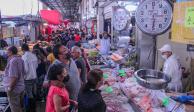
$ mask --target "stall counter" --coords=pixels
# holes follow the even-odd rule
[[[170,105],[166,107],[164,106],[162,106],[162,102],[159,100],[160,98],[153,99],[153,97],[159,97],[163,95],[163,96],[168,97],[168,94],[164,93],[162,90],[156,91],[147,89],[141,86],[137,83],[135,78],[133,76],[133,71],[129,68],[124,69],[124,70],[126,73],[126,74],[125,78],[118,77],[118,70],[113,69],[109,68],[105,68],[103,69],[104,75],[106,74],[104,81],[105,81],[105,87],[111,87],[115,93],[120,94],[115,96],[111,94],[113,93],[109,93],[112,99],[118,99],[115,97],[119,97],[122,96],[123,98],[127,98],[128,100],[127,104],[132,111],[123,110],[122,112],[130,112],[134,111],[135,112],[165,112],[168,108],[168,110],[172,110],[173,107],[176,103],[176,107],[175,105],[177,111],[172,111],[175,112],[194,112],[194,107],[192,106],[185,105],[177,106],[177,102],[171,99],[168,101],[170,101]],[[107,102],[106,99],[107,94],[102,94],[103,97],[105,101],[108,105],[109,106],[113,102]],[[126,100],[125,99],[123,104],[126,104]],[[107,109],[107,112],[111,112],[113,111],[108,111]],[[162,94],[158,96],[157,94]],[[114,87],[117,86],[117,88]],[[101,89],[104,90],[106,89]]]
[[[194,105],[189,105],[185,104],[185,111],[188,112],[194,112]],[[182,94],[176,93],[167,93],[168,96],[175,96],[180,95]]]

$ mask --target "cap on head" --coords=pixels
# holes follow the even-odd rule
[[[166,44],[161,48],[158,50],[163,53],[164,52],[172,52],[172,47],[168,44]]]

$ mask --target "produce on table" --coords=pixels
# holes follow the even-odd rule
[[[100,53],[98,51],[89,51],[89,57],[95,57]]]
[[[137,84],[137,83],[133,78],[129,78],[124,81],[126,82],[121,83],[121,88],[127,97],[128,97],[136,104],[140,107],[143,112],[156,112],[155,109],[160,110],[157,112],[164,111],[166,110],[164,109],[166,108],[162,107],[162,101],[160,100],[159,99],[155,94],[153,94],[152,90],[147,89]]]
[[[106,68],[108,69],[103,69],[104,75],[103,74],[104,80],[104,84],[101,88],[101,90],[104,90],[101,93],[104,100],[107,106],[107,112],[130,112],[122,105],[128,104],[128,100],[130,99],[133,102],[139,107],[142,112],[165,112],[167,108],[162,105],[170,103],[165,100],[160,98],[159,99],[156,93],[155,92],[149,89],[147,89],[139,85],[134,77],[133,78],[134,69],[128,68],[129,69],[118,70],[110,69]]]
[[[144,96],[138,103],[138,105],[141,105],[141,108],[146,112],[152,112],[151,104],[151,100],[149,96]]]
[[[102,92],[102,96],[107,106],[107,112],[127,112],[129,111],[122,106],[122,105],[128,103],[128,99],[123,95],[122,95],[120,90],[117,88],[113,88],[115,87],[111,88],[112,89],[114,90],[110,93]]]
[[[127,109],[122,105],[127,104],[128,104],[128,98],[125,96],[123,94],[120,88],[120,86],[118,86],[117,79],[112,75],[113,71],[112,69],[103,69],[104,75],[103,74],[104,80],[104,85],[99,88],[103,91],[101,93],[104,100],[107,106],[107,112],[128,112],[128,109]]]
[[[114,52],[111,56],[111,59],[116,62],[117,62],[123,59],[123,57],[115,53]]]
[[[100,57],[88,57],[88,58],[90,65],[103,65],[105,63],[102,62]]]

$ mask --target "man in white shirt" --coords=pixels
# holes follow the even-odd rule
[[[36,85],[36,81],[37,75],[36,70],[38,66],[38,60],[36,56],[36,55],[31,52],[30,53],[29,46],[27,44],[23,44],[22,47],[22,51],[24,52],[24,56],[23,54],[22,59],[24,60],[25,76],[24,74],[25,90],[27,95],[29,99],[29,106],[27,108],[27,112],[35,112],[36,110],[36,106],[35,108],[36,103],[35,101]]]
[[[107,33],[105,32],[103,37],[104,38],[100,39],[100,51],[101,55],[108,55],[108,52],[109,54],[111,44],[110,43],[110,39]]]
[[[168,89],[172,91],[179,92],[183,91],[182,90],[182,85],[181,78],[182,76],[181,71],[181,67],[177,57],[173,52],[171,46],[169,44],[165,44],[161,49],[158,50],[162,53],[162,58],[165,60],[163,68],[163,72],[168,75],[171,79],[171,81],[168,85]]]

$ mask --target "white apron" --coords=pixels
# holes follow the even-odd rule
[[[110,39],[101,39],[100,42],[100,54],[103,55],[107,55],[110,50]]]
[[[181,79],[182,75],[181,68],[176,56],[174,55],[171,56],[165,61],[163,69],[163,72],[171,77],[171,81],[168,85],[168,89],[169,89],[176,92],[181,92],[182,90],[182,84]]]

